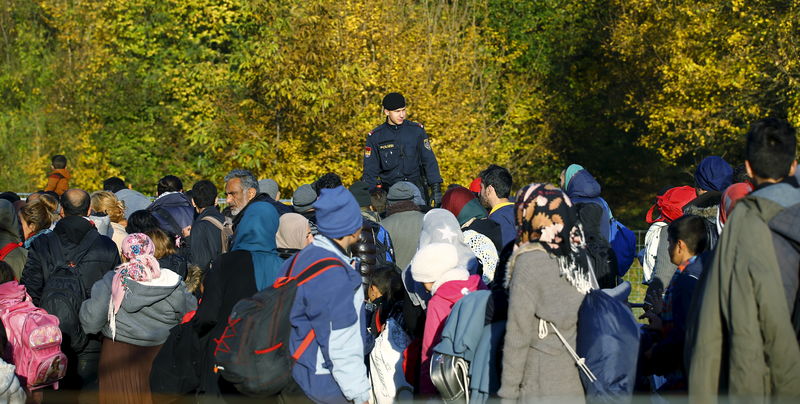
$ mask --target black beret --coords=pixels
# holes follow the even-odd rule
[[[395,92],[393,92],[386,95],[383,99],[382,106],[387,110],[391,111],[406,107],[406,101],[402,94]]]

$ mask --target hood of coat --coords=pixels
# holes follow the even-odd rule
[[[19,220],[15,209],[12,203],[4,199],[0,199],[0,241],[4,244],[12,242],[20,242],[20,233]]]
[[[50,175],[57,174],[61,175],[62,176],[68,180],[71,178],[71,174],[70,173],[66,168],[61,168],[63,169],[55,169],[52,171],[51,171]]]
[[[89,232],[95,230],[94,224],[82,216],[66,216],[57,222],[54,231],[62,240],[65,240],[72,244],[77,245],[81,243]]]
[[[164,194],[156,199],[151,206],[151,209],[154,209],[158,207],[166,208],[175,207],[185,207],[187,206],[192,207],[192,203],[184,193],[180,192],[173,192]]]
[[[110,217],[106,215],[98,216],[93,215],[88,217],[89,221],[91,221],[100,234],[108,237],[112,238],[114,233],[114,229],[111,224]]]
[[[719,205],[715,205],[707,207],[692,206],[686,205],[683,210],[685,215],[694,215],[699,216],[713,223],[716,221],[717,214],[719,209]]]
[[[451,303],[455,303],[456,302],[468,294],[477,290],[482,290],[486,288],[481,279],[480,275],[471,275],[465,280],[452,280],[442,283],[435,291],[435,296],[442,298]]]
[[[570,198],[592,198],[599,197],[601,193],[601,186],[589,172],[585,170],[579,170],[570,180],[565,191]]]
[[[172,294],[174,290],[178,287],[181,281],[180,276],[170,269],[165,268],[161,268],[161,275],[159,278],[145,282],[139,282],[135,281],[127,283],[129,289],[126,293],[121,306],[126,312],[131,313],[137,312],[143,308],[165,299]]]
[[[800,204],[795,204],[793,206],[783,209],[770,220],[768,224],[771,230],[800,245]]]

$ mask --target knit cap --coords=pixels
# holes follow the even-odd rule
[[[270,196],[274,201],[279,191],[279,187],[276,181],[268,178],[269,179],[263,179],[258,181],[259,191],[265,193]]]
[[[432,243],[423,247],[417,251],[411,263],[411,270],[412,276],[415,281],[420,283],[435,282],[441,278],[443,274],[457,267],[458,261],[458,256],[456,247],[451,244],[445,243]]]
[[[722,157],[716,156],[710,156],[703,159],[696,170],[694,177],[698,188],[708,191],[713,191],[724,192],[733,182],[733,169]]]
[[[352,194],[342,186],[334,188],[328,188],[322,189],[319,198],[313,203],[313,207],[316,211],[317,227],[319,232],[323,235],[334,239],[353,234],[362,227],[362,218],[359,206]]]
[[[388,202],[397,202],[407,200],[413,200],[415,196],[415,191],[419,192],[415,185],[409,182],[401,181],[391,186],[388,192],[387,197]]]
[[[304,184],[297,188],[293,195],[292,202],[295,211],[300,213],[308,211],[313,208],[313,204],[317,199],[317,195],[312,186],[308,184]]]
[[[458,220],[459,225],[463,226],[468,221],[473,218],[483,218],[487,217],[487,213],[473,193],[469,190],[463,187],[456,187],[447,191],[444,195],[442,201],[442,208],[447,210],[454,214]]]
[[[355,182],[349,187],[349,191],[353,194],[360,207],[369,207],[371,204],[371,200],[369,191],[370,187],[366,182],[360,180]]]

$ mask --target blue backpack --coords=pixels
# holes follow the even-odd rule
[[[617,259],[617,273],[621,278],[627,273],[637,255],[636,246],[636,237],[633,231],[628,228],[623,224],[615,219],[612,213],[606,202],[601,198],[605,209],[609,212],[610,222],[610,232],[609,243]]]
[[[613,289],[591,290],[585,297],[579,309],[578,316],[577,342],[574,351],[552,323],[548,323],[554,330],[579,367],[581,379],[588,403],[630,403],[636,379],[637,362],[639,351],[639,326],[631,311],[625,303],[631,287],[629,282],[624,282]]]

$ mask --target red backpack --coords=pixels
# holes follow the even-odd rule
[[[67,358],[61,351],[62,334],[59,328],[58,318],[33,305],[23,286],[14,281],[10,281],[0,285],[0,315],[9,343],[6,348],[4,355],[8,361],[16,365],[16,373],[22,383],[32,390],[52,385],[57,390],[59,381],[65,376],[67,367]]]

